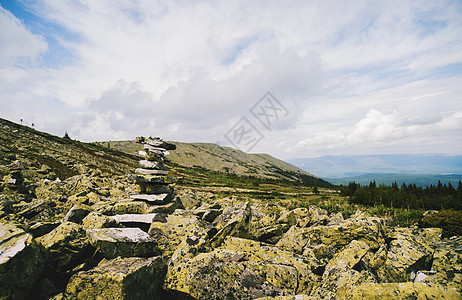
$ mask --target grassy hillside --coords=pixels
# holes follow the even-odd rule
[[[24,161],[38,171],[42,169],[46,170],[52,180],[58,178],[62,180],[81,173],[85,170],[99,170],[102,174],[113,175],[125,175],[133,172],[141,158],[138,152],[143,147],[133,141],[95,143],[84,143],[51,135],[0,118],[0,165],[4,166],[12,163],[17,159]],[[180,177],[194,185],[253,185],[265,182],[277,182],[288,181],[302,183],[306,185],[330,186],[330,184],[299,169],[265,154],[257,155],[248,155],[240,151],[211,144],[192,144],[176,142],[177,150],[171,152],[166,164],[170,171],[170,175]]]
[[[177,150],[171,151],[170,160],[165,163],[171,177],[176,182],[175,189],[178,193],[190,193],[228,199],[235,201],[246,201],[278,204],[289,209],[316,205],[332,213],[340,212],[346,217],[358,210],[364,210],[373,215],[392,217],[397,224],[405,225],[415,223],[423,214],[422,210],[399,209],[388,207],[352,204],[348,198],[340,195],[327,182],[303,172],[268,155],[248,155],[240,151],[211,144],[196,144],[178,143]],[[88,184],[90,188],[85,188],[85,193],[91,191],[102,197],[119,200],[135,192],[138,187],[128,179],[127,174],[133,173],[141,157],[136,153],[142,146],[131,141],[98,143],[84,143],[47,134],[0,118],[0,180],[0,204],[4,201],[31,201],[35,198],[46,199],[54,196],[38,192],[50,189],[47,181],[59,179],[63,181],[66,188],[81,184]],[[24,190],[10,189],[7,181],[15,176],[20,169],[24,180]],[[63,191],[59,193],[73,195],[79,191]],[[223,169],[221,162],[230,169]]]
[[[290,164],[275,158],[267,154],[250,154],[228,147],[222,147],[218,145],[209,143],[190,143],[174,142],[177,146],[176,150],[169,152],[168,160],[177,165],[192,168],[201,168],[215,172],[232,175],[280,180],[297,181],[303,182],[310,185],[329,186],[327,182],[317,177]],[[96,143],[104,148],[120,150],[130,154],[137,154],[139,150],[142,150],[142,145],[137,144],[133,141],[112,141],[108,142]]]
[[[17,160],[21,160],[36,168],[47,170],[62,180],[80,173],[83,168],[99,170],[103,173],[109,174],[122,175],[127,173],[137,166],[137,157],[129,154],[109,149],[105,149],[97,145],[87,143],[83,143],[69,139],[62,138],[42,132],[0,118],[0,165],[6,165]]]

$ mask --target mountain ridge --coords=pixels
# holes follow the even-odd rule
[[[462,174],[462,155],[442,154],[376,154],[372,155],[354,155],[336,156],[332,155],[313,158],[297,158],[286,160],[290,163],[302,169],[307,170],[319,177],[324,178],[338,178],[347,177],[371,173],[395,173],[418,174]]]
[[[187,167],[196,167],[205,168],[212,171],[243,176],[252,176],[271,179],[279,179],[293,181],[298,181],[304,177],[311,177],[314,179],[322,181],[320,178],[289,163],[276,158],[268,154],[249,154],[233,148],[220,146],[212,143],[190,143],[170,141],[178,146],[176,150],[171,152],[166,158],[172,162]],[[133,141],[107,141],[95,143],[101,146],[119,150],[131,154],[137,153],[143,149],[141,145],[137,144]]]

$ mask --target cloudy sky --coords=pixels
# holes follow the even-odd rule
[[[84,141],[133,139],[140,135],[160,136],[167,140],[212,142],[254,152],[269,153],[279,158],[313,157],[330,154],[429,153],[462,154],[462,1],[338,1],[217,1],[93,0],[0,0],[0,117],[30,126],[33,122],[36,129],[62,136],[66,130],[72,138]]]

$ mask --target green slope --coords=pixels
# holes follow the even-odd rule
[[[211,171],[241,176],[247,176],[270,179],[296,181],[300,181],[315,185],[324,186],[330,185],[323,180],[290,164],[266,154],[248,154],[242,151],[228,147],[224,147],[210,143],[194,143],[172,142],[177,145],[177,149],[173,151],[167,157],[168,160],[184,167],[192,167],[203,168]],[[133,141],[111,141],[97,143],[102,147],[119,150],[131,154],[135,154],[142,149],[142,145],[137,144]]]

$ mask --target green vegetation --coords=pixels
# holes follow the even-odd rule
[[[456,235],[462,235],[462,211],[446,210],[434,213],[420,220],[419,225],[421,227],[438,227],[443,229],[443,237],[450,237]]]
[[[383,185],[377,186],[374,180],[367,186],[362,186],[352,181],[348,186],[341,186],[341,194],[345,196],[350,196],[350,201],[355,204],[370,206],[376,206],[381,205],[393,208],[400,208],[430,210],[434,209],[438,210],[443,209],[451,209],[462,210],[462,184],[460,180],[457,189],[453,187],[450,183],[448,185],[439,183],[435,186],[431,185],[424,188],[418,187],[414,184],[406,185],[404,182],[400,188],[395,181],[391,186]]]

